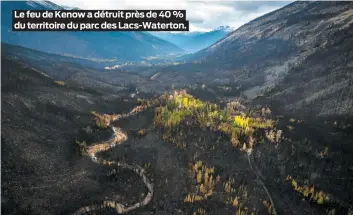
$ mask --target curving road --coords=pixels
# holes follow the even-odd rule
[[[103,201],[103,204],[96,204],[83,207],[76,211],[74,214],[82,214],[101,209],[106,208],[115,208],[116,212],[120,214],[127,213],[136,209],[144,206],[148,204],[151,200],[153,196],[154,190],[154,185],[148,177],[147,177],[143,168],[137,165],[132,165],[122,162],[109,161],[101,158],[97,158],[97,153],[108,150],[116,146],[125,142],[128,138],[127,134],[120,128],[112,126],[111,123],[120,119],[128,117],[135,115],[145,109],[143,106],[137,106],[127,114],[117,115],[113,115],[109,116],[110,120],[107,124],[113,132],[112,137],[108,140],[96,143],[88,147],[87,151],[89,156],[93,162],[103,165],[128,169],[133,171],[141,177],[144,183],[148,189],[148,193],[143,200],[130,206],[126,206],[116,201],[112,200]],[[109,174],[115,174],[114,170]]]

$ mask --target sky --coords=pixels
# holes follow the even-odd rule
[[[224,26],[228,25],[234,28],[237,28],[253,19],[272,11],[280,8],[290,3],[289,1],[248,1],[202,0],[124,0],[53,0],[54,3],[62,6],[77,7],[81,9],[106,10],[141,9],[149,10],[156,9],[185,9],[187,13],[186,16],[190,23],[189,25],[190,31],[209,31],[223,25]]]

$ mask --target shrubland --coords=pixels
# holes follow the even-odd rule
[[[261,114],[261,110],[257,111],[251,111],[247,114],[243,111],[243,107],[238,109],[239,105],[229,104],[223,108],[216,104],[205,102],[190,95],[184,90],[179,91],[174,91],[174,93],[167,93],[161,96],[161,102],[160,106],[156,108],[154,120],[154,124],[163,128],[164,130],[164,138],[173,141],[172,132],[176,127],[185,125],[188,126],[197,126],[203,129],[207,129],[211,131],[218,132],[228,136],[230,143],[234,146],[246,150],[253,147],[256,142],[256,138],[264,139],[269,132],[274,126],[275,122],[271,119],[265,118],[264,114]],[[275,139],[279,139],[276,134]]]

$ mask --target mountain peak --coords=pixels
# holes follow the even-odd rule
[[[213,31],[223,31],[230,32],[236,30],[232,27],[227,25],[225,26],[221,25],[223,26],[220,26],[214,29]]]

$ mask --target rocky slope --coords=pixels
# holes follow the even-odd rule
[[[266,90],[263,94],[264,98],[272,101],[277,105],[291,111],[309,113],[324,115],[353,115],[353,53],[352,49],[353,45],[353,28],[352,26],[333,33],[321,43],[318,42],[317,47],[313,48],[315,54],[310,55],[301,62],[293,66],[288,69],[288,74],[273,87]],[[259,97],[259,102],[263,99]]]

